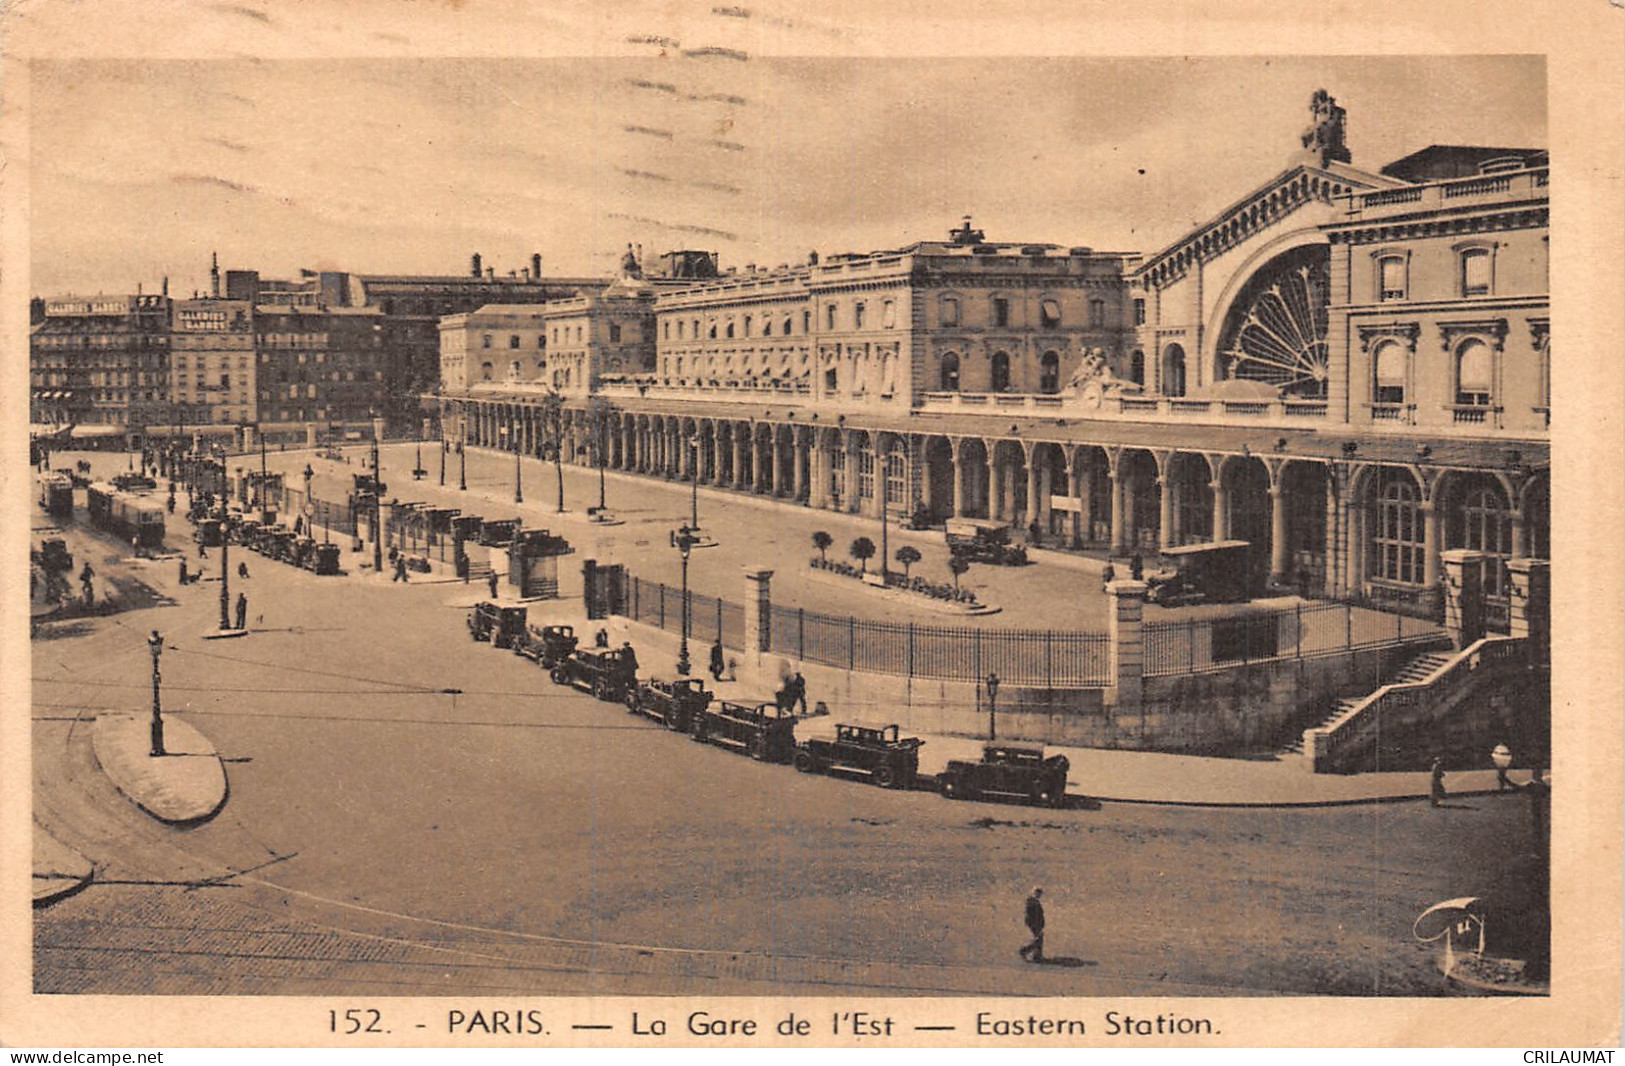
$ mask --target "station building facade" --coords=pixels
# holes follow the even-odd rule
[[[656,343],[653,372],[596,375],[591,396],[616,408],[608,465],[853,513],[995,520],[1044,545],[1128,555],[1213,540],[1247,540],[1256,566],[1280,588],[1421,604],[1437,594],[1441,551],[1467,547],[1492,556],[1489,593],[1505,602],[1504,560],[1549,553],[1549,303],[1545,269],[1549,202],[1543,151],[1434,146],[1372,172],[1351,165],[1339,107],[1322,92],[1311,105],[1313,123],[1284,170],[1166,248],[1146,255],[991,242],[965,224],[943,241],[771,271],[727,274],[646,297]],[[550,383],[480,382],[442,392],[449,432],[494,445],[501,425],[526,421]],[[565,455],[587,462],[588,412],[580,395],[569,397]]]

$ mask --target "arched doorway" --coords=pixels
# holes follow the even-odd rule
[[[1176,452],[1167,462],[1164,492],[1173,492],[1172,529],[1167,539],[1171,545],[1190,545],[1212,541],[1214,504],[1209,463],[1203,455]]]
[[[979,438],[965,438],[960,443],[960,458],[959,469],[962,482],[961,488],[965,517],[990,518],[990,471],[986,447]]]
[[[1261,589],[1269,573],[1273,547],[1272,504],[1269,473],[1261,459],[1233,456],[1226,459],[1222,469],[1220,482],[1224,487],[1224,520],[1226,539],[1248,542],[1249,589]]]
[[[952,444],[946,437],[929,437],[924,448],[925,475],[924,480],[924,504],[929,512],[931,523],[940,522],[953,514],[954,502],[954,489],[953,482],[954,470]]]
[[[1285,580],[1302,595],[1324,590],[1326,583],[1326,554],[1327,480],[1325,467],[1320,463],[1289,461],[1281,474],[1286,526]]]
[[[1173,397],[1183,397],[1186,393],[1186,363],[1185,352],[1181,345],[1176,343],[1168,345],[1163,354],[1161,380],[1161,395]]]
[[[1156,460],[1148,451],[1132,450],[1124,453],[1119,461],[1118,476],[1126,498],[1126,519],[1123,542],[1130,549],[1139,552],[1155,552],[1159,547],[1161,505]]]

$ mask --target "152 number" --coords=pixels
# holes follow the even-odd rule
[[[381,1034],[388,1031],[381,1027],[381,1013],[377,1009],[349,1009],[343,1012],[342,1017],[337,1010],[329,1010],[330,1032],[346,1035],[355,1035],[363,1033],[374,1033]]]

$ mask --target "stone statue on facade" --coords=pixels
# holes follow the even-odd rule
[[[638,257],[634,250],[633,245],[629,242],[621,263],[621,272],[624,277],[633,278],[642,278],[642,272]]]
[[[1100,408],[1107,398],[1124,393],[1140,393],[1143,387],[1131,380],[1117,377],[1111,369],[1108,352],[1103,348],[1091,348],[1084,351],[1078,367],[1068,382],[1066,392],[1080,405],[1090,408]]]
[[[1321,166],[1331,162],[1350,163],[1351,155],[1345,143],[1345,130],[1346,110],[1336,104],[1335,99],[1323,87],[1315,92],[1310,100],[1311,124],[1301,136],[1302,145],[1308,153],[1317,157]]]

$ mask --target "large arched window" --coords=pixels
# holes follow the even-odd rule
[[[873,445],[867,434],[860,434],[857,452],[857,491],[859,499],[872,499],[875,494],[875,454]]]
[[[1479,339],[1469,339],[1459,346],[1456,353],[1456,404],[1467,406],[1487,406],[1491,404],[1493,391],[1491,350],[1488,344]]]
[[[1010,358],[1007,352],[999,351],[994,353],[991,361],[990,388],[992,392],[1004,392],[1010,389]]]
[[[886,454],[884,483],[885,499],[884,503],[888,507],[902,503],[906,500],[906,464],[904,454],[900,448],[894,447]]]
[[[1054,351],[1047,351],[1041,356],[1040,367],[1040,392],[1048,394],[1059,392],[1059,355]]]
[[[1421,584],[1423,572],[1423,534],[1418,490],[1410,475],[1401,471],[1392,471],[1385,474],[1378,487],[1376,532],[1372,540],[1374,555],[1374,576],[1384,580],[1409,584]]]
[[[950,352],[943,356],[940,368],[940,387],[942,391],[957,392],[960,388],[960,379],[961,369],[960,357],[955,353]]]
[[[1185,396],[1186,391],[1186,361],[1182,345],[1172,344],[1164,351],[1162,381],[1162,395],[1177,397]]]
[[[1447,542],[1450,547],[1482,552],[1491,557],[1484,568],[1484,594],[1499,597],[1506,595],[1506,578],[1504,561],[1511,553],[1511,515],[1499,487],[1487,484],[1469,486],[1462,495],[1460,508],[1450,515],[1447,528]]]
[[[1406,402],[1407,356],[1406,350],[1401,344],[1389,341],[1380,345],[1374,354],[1373,363],[1373,403],[1381,405],[1402,405]]]

